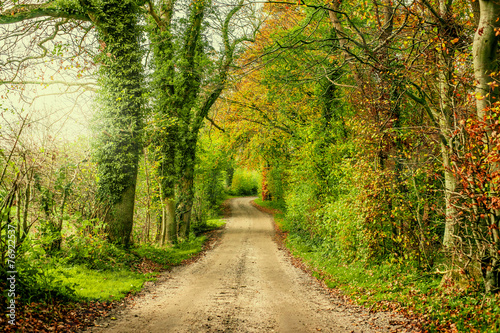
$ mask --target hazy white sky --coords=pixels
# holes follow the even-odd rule
[[[0,86],[1,94],[6,93],[7,99],[2,100],[2,107],[7,110],[3,112],[0,121],[1,130],[5,131],[12,127],[17,127],[15,124],[19,122],[21,118],[28,117],[32,129],[36,129],[36,131],[29,131],[31,136],[36,140],[41,142],[49,135],[57,140],[72,141],[81,136],[86,136],[90,134],[89,126],[92,115],[92,101],[93,93],[80,91],[76,93],[67,93],[67,87],[60,85],[54,85],[47,87],[43,87],[39,85],[35,86],[30,85],[30,92],[24,93],[22,99],[19,92],[10,90],[8,93],[5,86]],[[6,122],[10,122],[10,126],[6,126]]]
[[[75,23],[60,26],[57,36],[53,39],[46,38],[54,33],[54,22],[44,23],[42,18],[11,25],[0,25],[0,81],[31,82],[25,85],[0,84],[0,105],[3,111],[0,120],[1,131],[6,131],[22,118],[28,117],[33,128],[38,129],[36,135],[42,137],[49,135],[62,140],[73,140],[80,136],[89,134],[89,122],[91,118],[92,97],[94,93],[73,84],[81,82],[91,82],[95,79],[91,75],[94,68],[88,53],[79,50],[94,49],[95,39],[92,31],[85,31],[82,26]],[[73,85],[54,84],[57,82],[67,82]]]

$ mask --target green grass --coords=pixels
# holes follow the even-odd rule
[[[68,286],[73,289],[77,299],[86,300],[97,300],[101,301],[118,300],[123,298],[129,293],[139,291],[142,287],[144,282],[151,279],[150,275],[146,274],[142,274],[126,270],[118,271],[98,271],[89,269],[84,266],[79,265],[75,266],[62,267],[54,269],[48,271],[56,280],[60,280],[63,284]]]
[[[223,219],[211,219],[207,221],[207,226],[213,230],[216,229],[223,227],[226,223],[227,222]]]
[[[70,261],[64,256],[24,263],[24,271],[33,271],[29,281],[33,290],[26,296],[31,300],[34,291],[37,290],[39,295],[35,296],[33,300],[48,295],[55,295],[59,298],[78,301],[96,300],[101,301],[120,300],[130,293],[135,293],[141,289],[145,281],[154,279],[159,272],[179,264],[197,254],[201,251],[206,240],[206,236],[202,235],[182,241],[174,246],[161,248],[153,245],[140,245],[127,250],[104,242],[99,244],[104,248],[93,256],[89,257],[79,257],[75,260]],[[207,222],[207,231],[223,226],[225,222],[219,219],[214,219]],[[89,254],[87,247],[91,249],[92,243],[83,248],[77,248]],[[37,267],[34,272],[32,267]]]
[[[163,269],[167,269],[172,266],[178,265],[183,261],[200,252],[204,243],[206,240],[206,236],[198,236],[200,237],[192,238],[188,241],[184,241],[171,248],[162,248],[150,245],[143,245],[137,248],[133,249],[134,253],[142,258],[147,259],[162,266]]]
[[[277,210],[281,212],[283,210],[279,203],[275,201],[264,201],[260,198],[258,198],[254,200],[255,204],[256,204],[262,207],[270,209]],[[278,213],[274,215],[276,216],[274,217],[281,218],[283,217],[283,213]]]
[[[258,205],[266,208],[275,209],[279,209],[279,208],[276,202],[272,201],[265,201],[260,198],[258,198],[253,201]]]

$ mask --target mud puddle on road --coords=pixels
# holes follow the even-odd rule
[[[273,240],[274,230],[272,218],[249,204],[253,198],[239,198],[231,200],[231,215],[219,245],[198,261],[190,265],[174,268],[163,281],[152,292],[140,297],[127,309],[116,315],[118,320],[102,324],[104,327],[91,327],[90,332],[190,332],[353,332],[410,332],[403,327],[409,321],[394,313],[370,313],[365,309],[347,304],[327,292],[316,280],[293,265],[284,251],[280,250]]]

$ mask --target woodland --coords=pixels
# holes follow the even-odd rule
[[[42,330],[53,325],[63,332],[89,325],[78,314],[97,316],[161,271],[201,251],[209,231],[223,226],[220,206],[230,196],[258,195],[257,204],[276,212],[275,221],[286,235],[286,245],[332,288],[338,288],[353,301],[376,310],[394,310],[419,319],[424,332],[496,332],[500,330],[500,136],[499,67],[500,2],[489,0],[300,0],[296,1],[199,0],[0,0],[0,273],[4,304],[10,304],[8,279],[15,270],[16,326]],[[38,95],[57,87],[80,109],[82,99],[90,100],[88,131],[72,139],[65,139],[41,123],[43,113],[31,106]],[[92,280],[109,280],[110,284],[91,291]],[[0,320],[7,328],[9,316]]]

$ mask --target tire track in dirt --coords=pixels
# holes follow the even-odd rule
[[[393,322],[403,323],[408,321],[393,313],[371,313],[365,309],[348,304],[330,294],[312,277],[292,265],[286,253],[278,248],[273,239],[275,233],[271,216],[258,210],[250,204],[251,198],[231,199],[231,214],[219,245],[194,264],[175,268],[167,274],[168,278],[156,287],[154,291],[136,299],[135,303],[116,316],[118,320],[107,323],[105,327],[92,327],[91,332],[177,332],[181,333],[208,332],[406,332],[403,326],[389,324]]]

